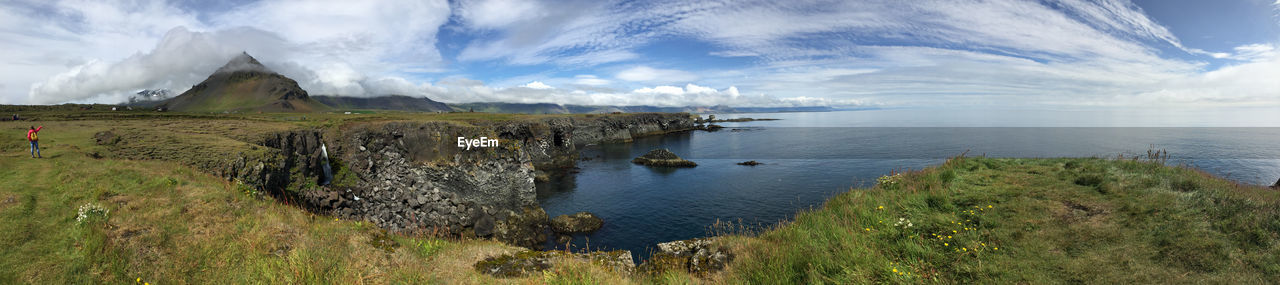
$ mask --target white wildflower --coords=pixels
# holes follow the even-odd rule
[[[105,219],[109,213],[109,209],[99,205],[91,203],[87,203],[79,207],[78,209],[76,218],[77,224],[82,224],[91,217],[99,216]]]

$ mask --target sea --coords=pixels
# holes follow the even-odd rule
[[[1130,110],[969,110],[892,109],[827,112],[742,114],[716,114],[717,119],[744,118],[771,118],[780,120],[717,123],[725,127],[717,132],[693,131],[639,138],[631,142],[584,146],[576,169],[537,185],[539,202],[552,217],[586,210],[604,219],[604,227],[592,233],[575,235],[567,245],[548,240],[547,248],[578,250],[630,250],[639,262],[654,252],[656,243],[703,237],[727,230],[722,225],[758,230],[792,218],[798,211],[820,207],[825,200],[837,194],[869,186],[881,175],[930,167],[957,155],[999,157],[1122,157],[1145,156],[1149,150],[1164,150],[1171,156],[1166,164],[1191,166],[1243,184],[1272,185],[1280,176],[1280,110],[1262,109],[1185,112]],[[631,159],[662,147],[698,164],[696,168],[654,168],[631,164]],[[743,167],[737,163],[752,160],[763,164]]]

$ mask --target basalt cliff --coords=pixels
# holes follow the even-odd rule
[[[538,117],[501,121],[460,122],[456,121],[384,121],[351,123],[338,127],[295,129],[270,133],[254,141],[249,149],[190,164],[317,213],[348,219],[367,221],[393,232],[416,232],[467,237],[494,238],[514,245],[536,248],[546,239],[548,217],[536,200],[534,180],[539,171],[572,166],[577,160],[577,150],[584,145],[628,141],[636,137],[697,129],[696,117],[684,113],[644,113],[577,116]],[[147,159],[164,159],[154,151],[130,151],[116,134],[104,132],[97,136],[100,144],[112,144],[122,156]],[[498,139],[497,146],[467,148],[458,146],[458,137]]]

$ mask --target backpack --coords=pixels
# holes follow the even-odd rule
[[[37,141],[38,139],[37,132],[32,132],[31,134],[30,132],[29,139],[31,141]]]

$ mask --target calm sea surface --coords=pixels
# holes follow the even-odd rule
[[[797,210],[820,206],[827,198],[855,187],[870,186],[876,178],[896,170],[918,169],[939,163],[967,150],[969,156],[1014,157],[1109,157],[1145,154],[1148,149],[1166,149],[1172,157],[1170,164],[1184,163],[1242,183],[1268,185],[1280,178],[1280,127],[1220,127],[1250,125],[1247,118],[1275,116],[1270,113],[1229,121],[1208,121],[1170,114],[1147,114],[1091,112],[951,112],[943,114],[922,110],[881,110],[873,111],[717,115],[718,118],[746,117],[783,119],[779,120],[720,124],[727,128],[717,132],[687,132],[639,139],[631,143],[596,145],[583,149],[579,172],[538,184],[539,201],[551,216],[589,210],[606,220],[598,232],[574,237],[572,248],[627,249],[643,260],[658,242],[707,236],[708,226],[723,220],[764,226],[791,218]],[[629,161],[655,148],[665,148],[700,165],[696,168],[672,169],[642,167]],[[765,164],[752,167],[735,164],[752,159]],[[1250,116],[1233,112],[1222,116]]]

